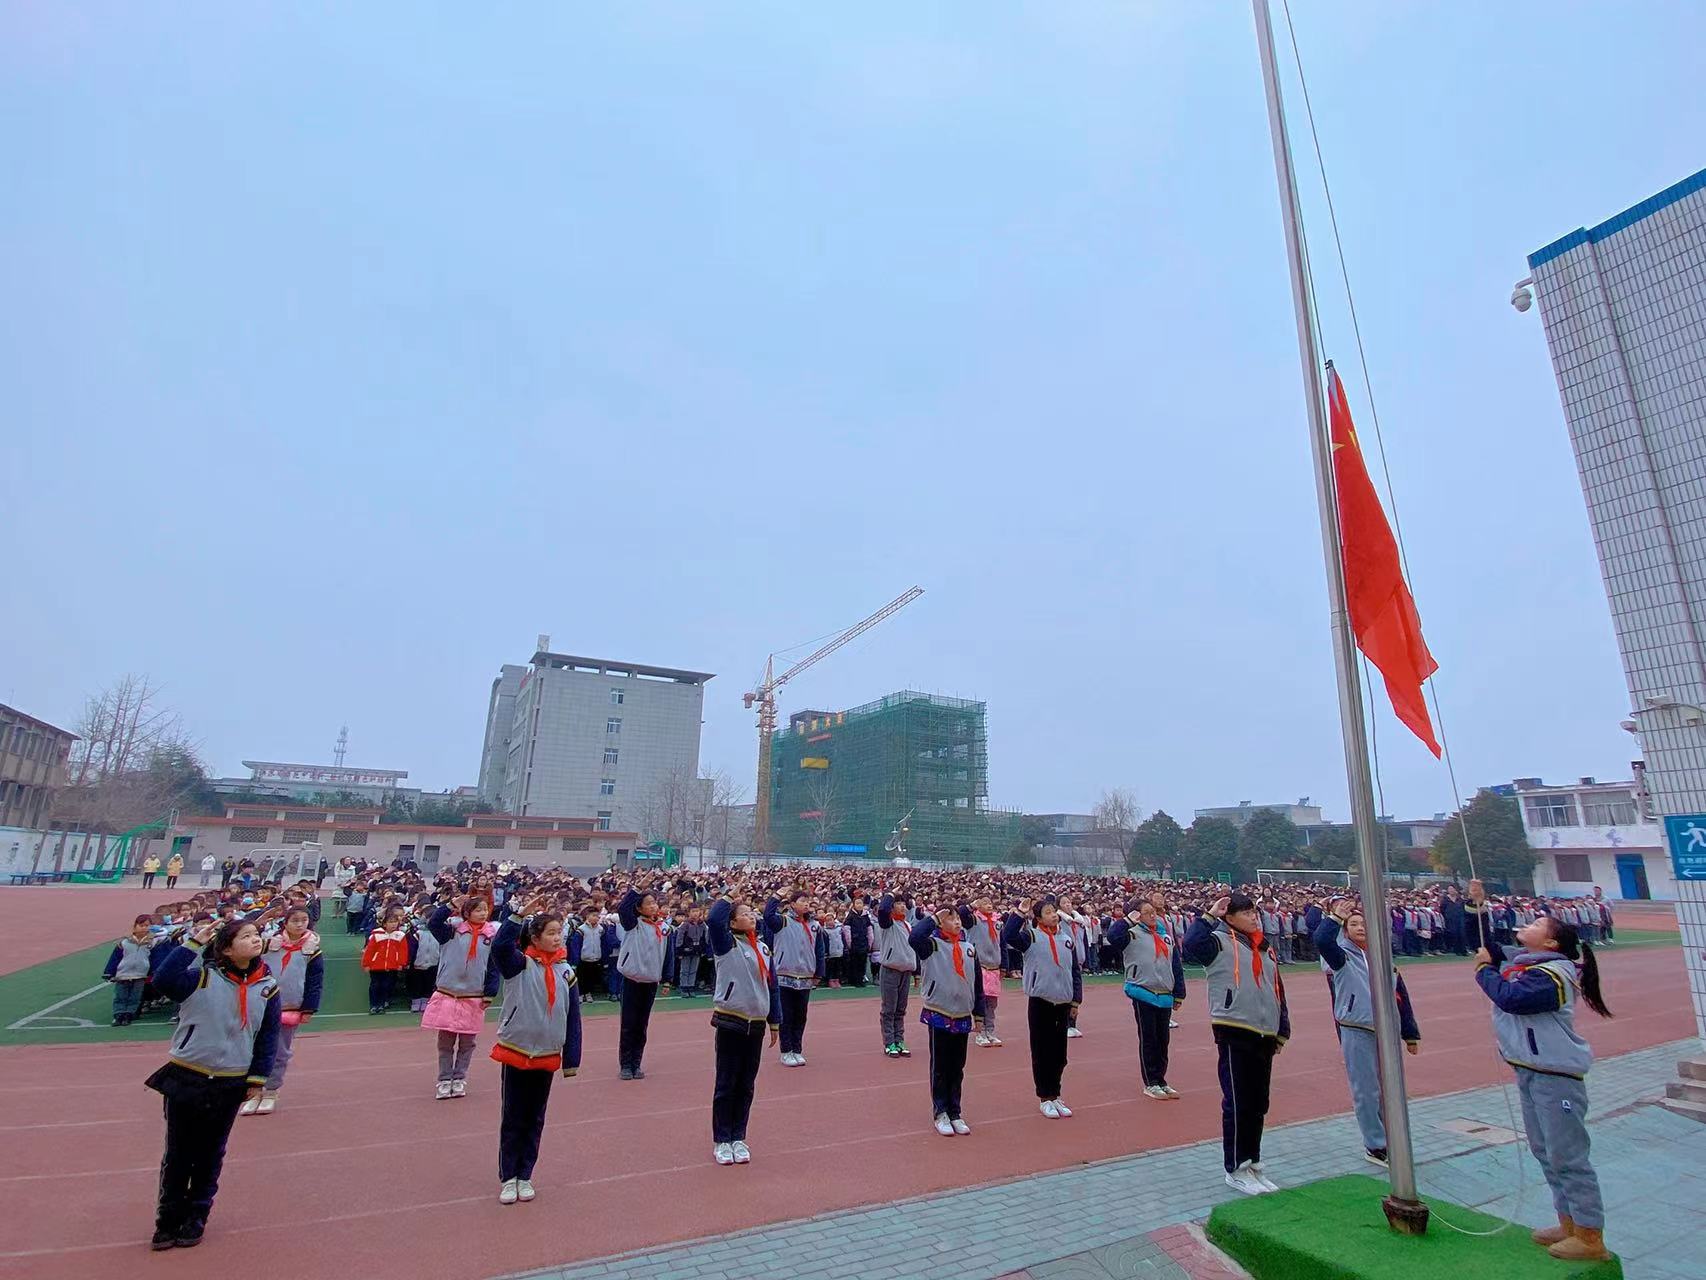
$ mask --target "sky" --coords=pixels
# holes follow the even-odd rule
[[[1087,811],[1105,788],[1128,786],[1146,810],[1310,798],[1347,817],[1316,507],[1278,201],[1251,15],[1243,3],[649,3],[488,6],[187,3],[165,7],[0,1],[0,281],[1,699],[45,720],[73,724],[85,697],[129,671],[156,679],[220,775],[247,759],[326,761],[346,723],[352,764],[399,768],[432,790],[475,781],[491,679],[548,632],[557,651],[709,670],[701,765],[752,783],[756,730],[740,700],[767,657],[849,625],[916,583],[923,598],[781,690],[782,709],[848,707],[905,687],[987,701],[993,803],[1033,811]],[[1539,316],[1508,305],[1528,253],[1701,168],[1706,5],[1294,1],[1294,15],[1361,320],[1400,516],[1462,792],[1518,776],[1628,778],[1627,697]],[[1373,435],[1306,133],[1297,135],[1324,331],[1370,449]],[[1445,770],[1395,723],[1381,695],[1374,717],[1385,811],[1411,818],[1453,807]]]

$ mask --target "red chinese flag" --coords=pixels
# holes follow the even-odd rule
[[[1438,669],[1423,637],[1415,604],[1403,576],[1398,548],[1367,470],[1338,372],[1329,368],[1330,422],[1340,538],[1350,620],[1358,647],[1382,674],[1396,716],[1438,757],[1441,753],[1422,693],[1422,683]]]

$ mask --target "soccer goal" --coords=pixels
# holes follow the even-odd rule
[[[1347,870],[1337,870],[1302,868],[1257,868],[1257,883],[1259,887],[1285,883],[1314,883],[1343,884],[1347,892],[1351,889],[1351,873]]]

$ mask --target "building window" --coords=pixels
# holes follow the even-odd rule
[[[1631,797],[1606,796],[1593,799],[1584,799],[1585,824],[1592,827],[1635,825],[1638,819],[1634,802]]]
[[[623,705],[624,701],[624,692],[619,689],[610,689],[610,701],[612,705]]]
[[[285,812],[284,817],[288,820],[302,822],[318,822],[323,820],[325,815],[324,811],[289,810]]]
[[[504,849],[506,845],[506,836],[502,834],[490,833],[480,833],[475,836],[475,849]]]
[[[581,852],[588,851],[590,847],[590,839],[584,836],[576,837],[565,836],[562,840],[562,851],[567,852]]]
[[[596,825],[596,829],[602,831],[607,831],[611,830],[612,817],[612,811],[598,811]]]
[[[319,828],[286,828],[282,831],[281,839],[284,844],[297,844],[317,841],[319,837]]]
[[[605,796],[609,796],[614,794],[615,784],[615,779],[605,778],[600,780],[599,789],[599,794]]]
[[[1590,857],[1586,854],[1554,854],[1556,876],[1560,882],[1571,883],[1591,883],[1593,877]]]
[[[368,835],[366,831],[339,830],[334,832],[332,843],[336,846],[356,846],[361,847],[367,845]]]
[[[233,826],[228,829],[228,843],[264,844],[268,837],[269,829],[265,827],[243,826]]]
[[[521,836],[519,840],[519,849],[524,850],[533,850],[542,851],[548,849],[548,838],[541,836]]]
[[[1571,795],[1548,795],[1526,798],[1527,815],[1531,826],[1539,828],[1573,827],[1578,825],[1575,797]]]
[[[615,766],[618,762],[618,748],[612,747],[606,747],[603,752],[603,764],[607,766]]]
[[[618,717],[609,717],[607,720],[606,732],[610,734],[619,734],[621,731],[622,720]]]

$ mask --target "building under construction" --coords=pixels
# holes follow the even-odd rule
[[[800,711],[775,738],[772,761],[772,847],[783,855],[882,859],[894,825],[907,816],[906,852],[915,860],[945,862],[1001,862],[1019,839],[1019,814],[989,809],[986,706],[980,702],[903,690],[846,712]]]

